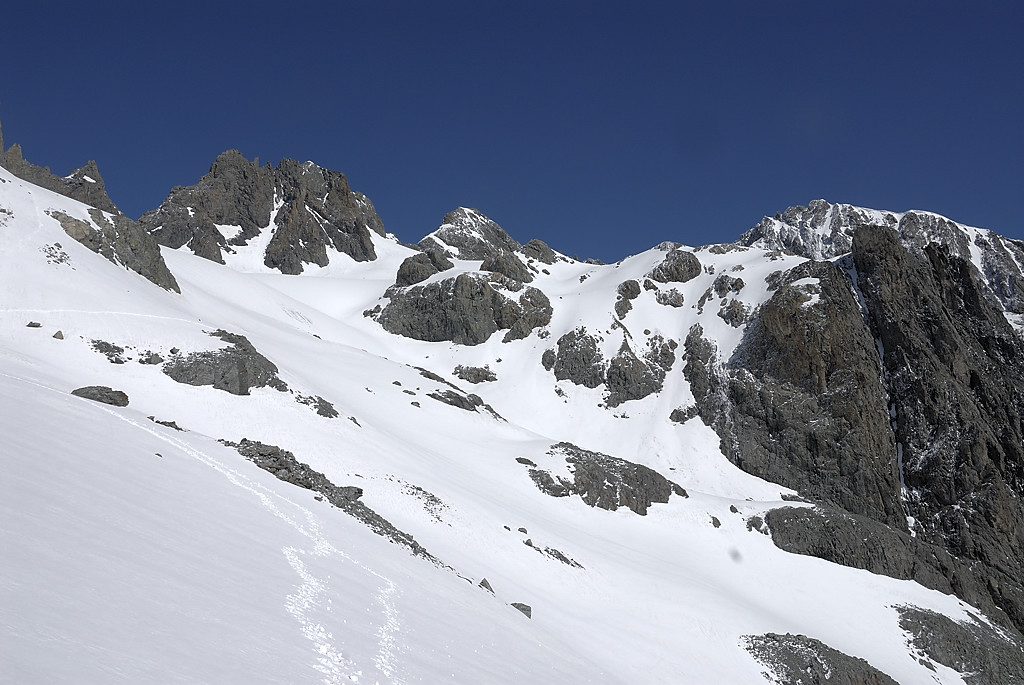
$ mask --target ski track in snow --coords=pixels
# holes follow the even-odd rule
[[[116,411],[97,404],[96,408],[174,447],[224,476],[230,483],[253,494],[267,511],[286,523],[313,543],[311,551],[286,545],[282,551],[290,566],[302,581],[295,592],[286,597],[285,608],[300,624],[303,635],[313,643],[317,656],[316,670],[324,674],[323,684],[330,685],[359,681],[362,671],[335,646],[333,634],[320,623],[310,618],[308,613],[331,608],[323,602],[329,584],[308,571],[302,557],[339,557],[381,581],[382,586],[376,597],[385,619],[376,634],[379,646],[374,662],[380,673],[394,685],[404,685],[404,680],[398,674],[398,656],[402,649],[396,636],[401,630],[401,617],[395,600],[400,594],[399,588],[392,580],[368,567],[336,547],[324,536],[313,512],[299,504],[259,484],[178,438],[164,434]],[[298,510],[303,521],[296,520],[277,505],[275,499]],[[63,395],[54,389],[39,383],[5,374],[0,374],[15,381],[29,384]]]

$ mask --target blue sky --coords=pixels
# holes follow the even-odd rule
[[[817,198],[893,210],[926,209],[1024,240],[1020,206],[1024,188],[1024,13],[1019,3],[865,2],[604,3],[551,1],[247,3],[46,3],[13,1],[2,9],[6,61],[0,75],[0,118],[6,143],[20,142],[28,159],[62,173],[96,158],[113,200],[133,217],[159,204],[173,185],[195,183],[220,151],[233,147],[264,162],[291,157],[339,170],[374,201],[388,229],[410,242],[435,229],[445,213],[459,205],[477,207],[522,241],[538,236],[565,253],[611,261],[669,239],[694,245],[733,240],[763,216]]]

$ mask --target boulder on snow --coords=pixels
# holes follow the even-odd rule
[[[79,397],[114,406],[123,407],[129,405],[129,399],[127,394],[122,391],[113,389],[107,386],[84,386],[71,391],[71,394]]]
[[[268,359],[259,353],[244,336],[217,329],[209,334],[231,344],[229,347],[220,350],[192,353],[184,356],[176,355],[162,367],[162,372],[177,382],[197,386],[211,385],[216,389],[239,395],[248,395],[251,388],[269,386],[281,391],[287,391],[287,386],[277,375],[278,368]]]
[[[872,666],[866,660],[850,656],[832,648],[818,640],[802,635],[768,633],[763,635],[747,636],[744,641],[746,649],[761,663],[772,671],[778,681],[793,685],[817,685],[826,681],[831,685],[899,685],[896,681]]]
[[[531,606],[523,603],[518,602],[514,602],[510,605],[515,608],[524,614],[528,618],[532,618],[532,610]]]

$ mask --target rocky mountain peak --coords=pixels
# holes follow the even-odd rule
[[[52,173],[48,167],[35,165],[24,159],[22,148],[18,143],[12,144],[10,148],[5,150],[1,130],[0,132],[0,165],[18,177],[22,179],[112,214],[122,214],[107,194],[105,184],[95,161],[91,160],[84,166],[74,170],[68,176],[62,177]]]
[[[439,228],[421,240],[416,246],[422,250],[432,249],[444,252],[453,258],[471,260],[484,259],[497,256],[503,252],[515,252],[523,247],[499,225],[476,209],[460,207],[445,215]]]
[[[352,191],[344,174],[314,164],[285,158],[274,168],[269,165],[260,167],[257,159],[250,161],[237,150],[227,150],[215,159],[208,173],[192,186],[174,188],[161,206],[143,215],[139,221],[161,244],[175,249],[186,247],[196,255],[221,263],[245,260],[246,253],[257,263],[286,274],[299,274],[308,263],[324,267],[330,263],[332,252],[342,252],[358,262],[376,259],[371,232],[385,237],[384,226],[372,203],[363,195]],[[269,230],[273,235],[266,241],[253,240]]]

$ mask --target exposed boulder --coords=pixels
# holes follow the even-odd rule
[[[522,253],[529,259],[535,259],[545,264],[550,265],[556,261],[557,257],[556,253],[543,241],[538,239],[530,239],[522,248]]]
[[[71,394],[86,399],[114,406],[123,407],[129,405],[129,399],[127,394],[122,391],[115,390],[107,386],[85,386],[71,391]]]
[[[640,359],[624,341],[618,353],[609,361],[604,380],[608,393],[604,401],[608,407],[615,407],[627,401],[641,399],[662,389],[666,370],[659,364]]]
[[[898,685],[897,681],[870,665],[866,660],[850,656],[832,648],[818,640],[802,635],[768,633],[763,635],[747,636],[744,641],[744,647],[761,663],[771,671],[773,681],[790,685],[820,685],[826,683],[830,685]]]
[[[528,618],[532,618],[532,610],[531,606],[526,604],[517,602],[514,602],[510,605],[515,608],[525,615]]]
[[[614,306],[614,310],[617,316],[621,319],[632,309],[632,300],[639,296],[641,289],[638,281],[634,280],[627,280],[617,286],[617,299]]]
[[[209,333],[231,345],[220,350],[191,353],[186,355],[176,354],[162,367],[162,372],[177,382],[195,386],[211,385],[216,389],[239,395],[249,395],[252,388],[269,386],[281,391],[287,390],[287,386],[277,375],[278,369],[271,361],[259,353],[244,336],[220,330]]]
[[[666,255],[662,262],[655,267],[646,276],[661,283],[668,283],[673,282],[684,283],[694,278],[700,274],[702,268],[700,262],[693,253],[677,248],[672,248]]]
[[[68,235],[94,252],[101,255],[111,262],[129,269],[141,275],[151,282],[164,289],[180,293],[180,288],[165,263],[155,240],[135,222],[120,214],[107,214],[95,208],[88,211],[92,222],[76,218],[57,210],[48,210],[48,214],[57,221]]]
[[[458,365],[454,370],[455,375],[461,379],[474,384],[485,382],[496,381],[497,377],[494,373],[488,366],[478,367]]]
[[[541,491],[558,498],[573,493],[579,495],[588,506],[614,511],[623,506],[640,515],[645,515],[653,503],[667,503],[671,495],[688,496],[684,489],[648,467],[604,454],[585,450],[566,441],[552,446],[551,455],[564,455],[574,478],[571,482],[562,477],[553,478],[550,473],[539,469],[530,468],[530,476]]]
[[[444,216],[440,227],[420,241],[416,246],[422,250],[435,249],[446,253],[455,258],[467,260],[482,260],[495,256],[501,252],[515,252],[521,249],[521,245],[496,223],[475,209],[460,207]]]
[[[484,258],[480,270],[499,273],[521,283],[530,283],[533,279],[533,275],[525,264],[512,252],[500,250]]]
[[[910,634],[910,644],[925,654],[933,661],[946,666],[960,673],[967,685],[981,685],[991,683],[1024,683],[1024,644],[1019,635],[1014,637],[978,620],[959,623],[946,616],[914,606],[898,606],[900,627]]]
[[[557,352],[546,353],[543,362],[546,368],[553,371],[557,380],[569,380],[575,384],[590,388],[596,388],[604,382],[605,364],[603,356],[598,348],[598,342],[595,337],[587,333],[585,328],[580,327],[561,336],[557,342]]]
[[[405,287],[417,284],[427,279],[434,274],[453,268],[453,263],[442,253],[436,250],[429,250],[409,257],[403,261],[398,270],[395,285],[399,287]]]
[[[550,303],[540,290],[528,288],[515,300],[496,289],[485,279],[476,275],[463,273],[455,277],[425,285],[389,291],[390,301],[381,311],[374,313],[376,320],[389,332],[418,340],[437,341],[449,340],[458,344],[475,345],[484,342],[498,329],[509,329],[505,342],[527,336],[535,328],[549,323],[552,310]]]

